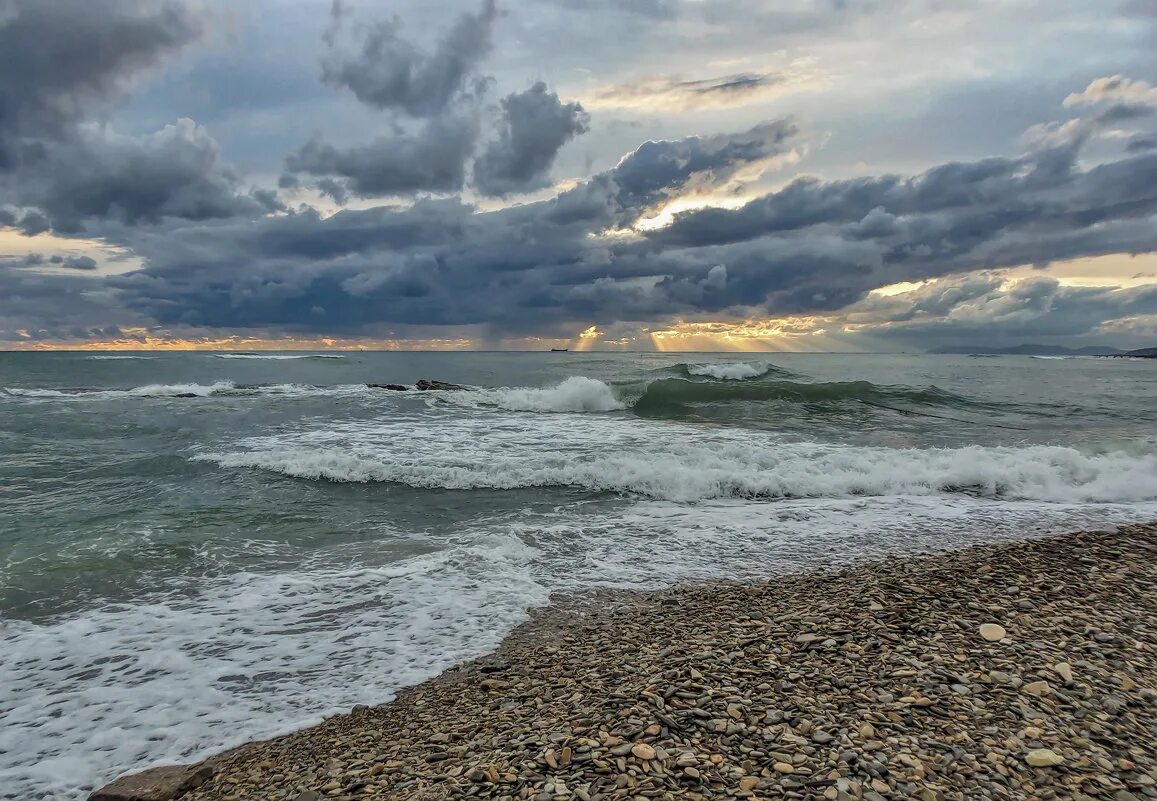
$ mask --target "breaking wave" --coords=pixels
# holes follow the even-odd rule
[[[881,386],[864,381],[816,383],[786,380],[745,380],[737,378],[706,381],[672,378],[611,384],[590,377],[573,376],[556,385],[543,388],[515,387],[439,394],[440,399],[459,405],[493,407],[513,411],[536,412],[613,412],[629,409],[641,417],[680,417],[695,405],[743,402],[783,402],[822,407],[832,407],[858,403],[894,408],[889,404],[899,403],[909,407],[951,407],[965,409],[992,409],[994,405],[945,391],[936,387]],[[717,369],[724,365],[708,365]]]
[[[767,362],[727,362],[723,363],[693,364],[677,364],[663,371],[690,378],[705,378],[728,381],[741,381],[769,376],[798,377],[798,374]]]
[[[531,452],[513,458],[485,454],[416,460],[385,453],[352,453],[349,449],[292,447],[244,452],[198,454],[192,459],[231,468],[254,468],[303,479],[361,483],[391,482],[424,489],[468,490],[477,489],[507,490],[538,487],[570,487],[685,502],[722,498],[765,499],[950,494],[999,499],[1079,503],[1157,500],[1157,455],[1118,452],[1090,455],[1068,447],[1034,446],[1021,448],[972,446],[953,449],[856,448],[805,443],[744,444],[737,442],[672,443],[649,450],[575,455],[559,452]]]
[[[313,359],[344,359],[346,356],[335,354],[260,354],[229,353],[225,354],[211,354],[211,358],[242,360],[290,360]]]
[[[151,356],[123,355],[100,354],[98,355],[89,355],[85,357],[87,360],[108,361],[133,360],[151,360],[155,358]]]
[[[343,385],[324,387],[294,384],[238,385],[231,381],[219,381],[211,384],[186,383],[176,384],[156,384],[124,389],[64,389],[2,388],[2,394],[12,397],[47,400],[111,400],[129,398],[196,398],[219,397],[281,397],[354,394],[368,391],[366,385]]]
[[[512,411],[545,412],[606,412],[627,409],[628,403],[618,397],[612,387],[599,380],[581,376],[572,376],[554,386],[545,388],[505,388],[446,393],[443,398],[460,405],[481,406],[491,406]]]
[[[933,387],[884,386],[865,381],[811,383],[786,380],[711,382],[697,382],[680,379],[662,379],[650,383],[633,405],[635,412],[644,416],[660,416],[681,411],[691,404],[764,401],[780,401],[818,405],[831,405],[859,402],[882,404],[899,402],[921,406],[966,407],[987,407],[991,405]]]

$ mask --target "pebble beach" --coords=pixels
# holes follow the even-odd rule
[[[808,573],[759,583],[695,585],[649,593],[599,592],[556,603],[513,633],[496,653],[406,691],[380,708],[361,707],[294,734],[241,747],[202,763],[131,777],[91,796],[102,801],[180,798],[190,801],[290,801],[466,798],[547,801],[672,798],[917,799],[1157,799],[1157,525],[1135,525],[1108,532],[1087,532],[866,563],[835,573]]]

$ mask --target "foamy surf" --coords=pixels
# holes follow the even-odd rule
[[[113,605],[49,623],[11,622],[0,629],[0,708],[5,709],[5,725],[0,731],[0,774],[11,797],[82,801],[91,789],[124,772],[158,764],[189,761],[246,741],[267,738],[311,724],[355,705],[385,703],[398,691],[491,650],[553,592],[569,592],[593,587],[656,588],[684,581],[757,577],[842,564],[875,556],[952,548],[961,544],[1133,519],[1138,510],[1112,506],[1095,509],[1008,504],[1000,508],[970,499],[870,499],[787,501],[762,511],[740,501],[713,501],[694,506],[649,500],[586,516],[524,514],[471,526],[442,543],[441,550],[371,568],[320,564],[273,574],[243,572],[217,579],[193,579],[196,592],[178,582],[159,588],[161,595],[133,605]],[[338,551],[333,561],[357,565],[365,555]],[[962,535],[961,520],[982,521],[980,531]],[[395,546],[398,534],[392,533],[373,545]]]
[[[337,354],[274,354],[274,353],[262,354],[226,353],[228,354],[210,354],[212,358],[238,360],[263,360],[282,361],[312,359],[344,359],[345,356]]]
[[[687,365],[687,371],[689,375],[707,377],[722,380],[746,380],[767,375],[774,367],[768,363],[764,362],[749,363],[741,362],[732,363]]]
[[[1157,452],[1088,453],[1062,446],[927,448],[856,447],[784,440],[774,436],[607,417],[589,419],[558,417],[530,432],[491,427],[484,435],[485,418],[457,418],[430,429],[404,418],[249,440],[248,448],[201,452],[191,458],[229,468],[250,468],[296,478],[342,482],[392,482],[417,488],[458,490],[568,487],[685,502],[722,498],[771,499],[940,494],[1055,502],[1121,502],[1157,500]]]
[[[514,388],[482,389],[462,392],[458,391],[443,393],[440,398],[455,404],[469,406],[489,406],[511,411],[575,413],[616,411],[626,409],[628,404],[616,396],[612,388],[601,380],[580,376],[571,376],[553,387],[539,388],[520,387]]]
[[[124,389],[51,389],[8,387],[0,389],[0,394],[15,398],[76,401],[132,399],[180,399],[222,397],[252,399],[307,397],[323,395],[339,396],[365,394],[370,390],[363,384],[349,385],[317,386],[290,384],[240,385],[231,381],[217,381],[210,384],[189,383],[171,384],[154,384]]]

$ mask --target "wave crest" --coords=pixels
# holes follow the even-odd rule
[[[477,459],[455,455],[418,461],[385,453],[355,453],[347,449],[295,447],[198,455],[192,458],[230,468],[254,468],[298,478],[344,482],[392,482],[425,489],[511,489],[560,486],[686,502],[718,498],[762,499],[953,494],[990,498],[1068,502],[1144,501],[1157,499],[1157,454],[1136,455],[1119,452],[1091,455],[1067,447],[1037,446],[1021,448],[972,446],[954,449],[899,449],[838,447],[808,443],[753,445],[730,443],[676,443],[651,451],[573,456],[558,452],[529,453],[515,457],[480,454]]]
[[[240,354],[228,353],[226,354],[211,354],[211,357],[221,359],[244,360],[279,360],[322,359],[342,359],[346,356],[335,354]]]
[[[599,380],[582,376],[572,376],[554,386],[543,388],[505,388],[447,393],[443,398],[462,405],[492,406],[511,411],[546,412],[606,412],[626,409],[628,404],[618,397],[609,385]]]
[[[726,381],[743,381],[772,375],[784,377],[792,377],[798,375],[768,362],[733,362],[698,364],[677,364],[667,371],[690,378],[698,377]]]

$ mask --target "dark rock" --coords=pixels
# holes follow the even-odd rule
[[[156,768],[121,777],[90,795],[88,801],[171,801],[182,794],[203,784],[213,776],[213,769],[206,765],[183,765]]]
[[[465,390],[468,388],[461,385],[433,380],[421,379],[415,385],[417,389],[421,391],[442,390]]]
[[[370,383],[366,385],[371,388],[381,389],[395,391],[407,391],[409,388],[403,385],[393,384],[382,384]]]

